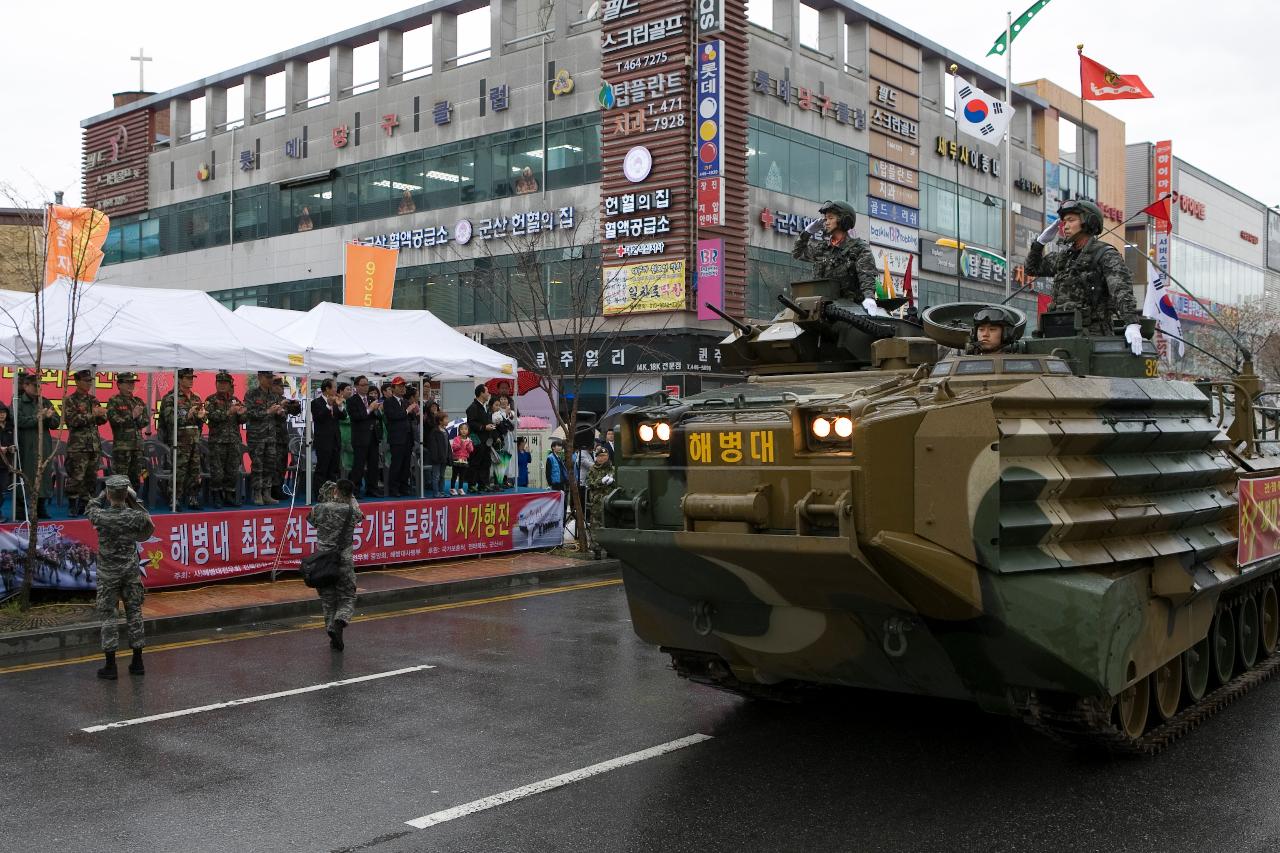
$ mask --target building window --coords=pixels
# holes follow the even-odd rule
[[[757,320],[770,320],[781,310],[776,297],[780,294],[789,294],[791,282],[812,278],[812,268],[810,264],[795,259],[787,252],[769,250],[748,245],[748,276],[746,298],[746,317]]]
[[[768,30],[773,30],[773,0],[747,0],[747,16],[749,23],[754,24]]]
[[[751,115],[748,122],[748,179],[750,185],[818,202],[829,199],[847,200],[860,212],[865,212],[867,187],[867,154]]]
[[[458,52],[457,63],[460,66],[484,60],[490,57],[491,38],[490,7],[486,5],[457,16],[456,21],[457,45]]]
[[[962,186],[957,201],[956,184],[926,173],[920,173],[922,206],[920,214],[923,229],[951,238],[957,234],[957,214],[959,218],[960,240],[998,250],[1003,250],[1002,227],[1004,202],[1002,198]]]
[[[803,46],[818,52],[820,41],[820,16],[817,9],[803,3],[799,3],[798,29],[799,43]]]

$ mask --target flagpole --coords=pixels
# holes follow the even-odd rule
[[[962,301],[961,292],[961,273],[962,243],[960,228],[960,170],[959,147],[959,132],[958,117],[960,108],[958,101],[953,96],[954,143],[957,149],[953,158],[955,166],[955,209],[956,221],[955,225],[956,243],[956,271],[957,289],[956,298],[957,302]],[[953,94],[956,90],[955,79],[958,70],[958,64],[952,63],[949,69],[953,77]]]
[[[1011,292],[1012,270],[1013,229],[1012,190],[1012,129],[1011,125],[1006,129],[1005,144],[1005,213],[1003,227],[1003,243],[1002,247],[1005,258],[1004,294],[1007,298]],[[1007,14],[1005,50],[1006,62],[1005,101],[1012,109],[1011,77],[1012,61],[1011,37],[1012,17],[1010,10]]]
[[[1085,85],[1083,71],[1083,63],[1080,61],[1080,138],[1078,142],[1079,149],[1077,153],[1080,155],[1080,165],[1082,171],[1088,168],[1086,155],[1085,136],[1084,130],[1086,125],[1085,112]],[[1082,56],[1083,44],[1077,44],[1078,56]]]

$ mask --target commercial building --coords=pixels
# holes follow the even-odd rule
[[[608,308],[617,295],[602,283],[632,280],[660,262],[668,264],[662,299],[642,296],[615,336],[595,347],[542,353],[543,359],[580,359],[590,377],[583,401],[591,409],[663,388],[689,394],[733,380],[717,366],[715,344],[727,326],[697,307],[710,300],[749,320],[772,317],[787,282],[811,274],[789,251],[824,199],[848,199],[858,212],[857,234],[869,240],[899,288],[909,267],[920,303],[1004,298],[1004,269],[988,257],[1012,251],[1014,266],[1053,208],[1055,187],[1106,200],[1124,176],[1110,173],[1110,124],[1099,110],[1063,131],[1066,93],[1044,81],[1014,89],[1011,163],[1002,148],[956,133],[949,65],[967,82],[1001,98],[1005,82],[942,46],[852,2],[817,7],[785,0],[737,2],[688,4],[669,0],[575,0],[553,5],[532,0],[467,1],[419,6],[160,94],[135,93],[112,110],[85,120],[85,199],[114,217],[103,279],[127,285],[200,287],[225,303],[306,309],[322,300],[340,300],[344,244],[354,240],[400,248],[394,306],[426,309],[499,347],[532,272],[556,322]],[[710,119],[693,110],[691,69],[723,78],[721,99]],[[720,257],[717,289],[694,269],[697,257]],[[985,252],[958,254],[935,241],[956,238]],[[1012,221],[1006,220],[1005,175],[1013,177]],[[1014,301],[1034,316],[1035,298],[1024,294]],[[584,277],[601,285],[586,291],[570,285]],[[720,255],[706,254],[704,238],[718,240]],[[640,146],[648,163],[623,157]]]
[[[1233,349],[1207,311],[1211,311],[1238,337],[1252,335],[1251,327],[1273,329],[1280,306],[1280,213],[1175,155],[1173,141],[1132,143],[1126,147],[1127,168],[1126,209],[1131,216],[1167,193],[1172,193],[1172,225],[1165,234],[1156,220],[1145,215],[1127,228],[1127,240],[1137,248],[1129,251],[1127,258],[1136,280],[1146,283],[1151,267],[1142,259],[1145,253],[1164,251],[1164,265],[1175,280],[1168,292],[1182,322],[1185,339],[1233,362]],[[1223,367],[1193,349],[1177,362],[1177,369],[1188,374],[1222,374]],[[1196,295],[1204,307],[1190,298],[1182,288]],[[1160,249],[1161,236],[1167,236],[1167,250]]]
[[[43,211],[38,208],[0,208],[0,290],[31,290],[34,282],[42,280],[43,252],[42,237]]]

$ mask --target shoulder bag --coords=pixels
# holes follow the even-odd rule
[[[341,576],[341,544],[337,549],[317,552],[302,558],[300,567],[305,586],[312,588],[320,588],[335,585]],[[349,517],[338,539],[339,543],[343,542],[343,536],[350,537],[352,532],[352,524],[354,517],[354,508],[349,508]]]

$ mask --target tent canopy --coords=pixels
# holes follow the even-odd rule
[[[233,313],[272,333],[277,333],[283,328],[303,316],[305,312],[295,310],[243,305],[236,308]]]
[[[355,372],[379,375],[425,374],[435,379],[451,380],[505,376],[516,377],[517,366],[514,358],[497,352],[456,331],[428,311],[368,308],[323,302],[305,313],[258,308],[247,311],[245,306],[235,311],[256,321],[260,318],[306,357],[307,368],[313,373],[349,374]],[[294,315],[293,322],[278,326],[283,314]]]
[[[71,347],[73,367],[92,367],[98,370],[126,370],[162,371],[180,367],[208,370],[220,369],[238,372],[265,370],[296,374],[309,372],[301,351],[287,341],[234,314],[203,291],[82,284]],[[11,364],[33,364],[36,350],[35,301],[31,294],[19,294],[17,298],[0,298],[0,358]],[[73,311],[71,285],[59,281],[44,290],[43,364],[64,361]]]

